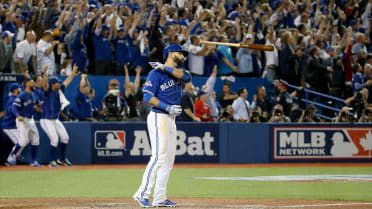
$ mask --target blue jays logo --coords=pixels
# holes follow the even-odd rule
[[[96,131],[95,134],[95,148],[98,149],[115,150],[120,149],[124,149],[125,147],[125,132],[123,131]]]

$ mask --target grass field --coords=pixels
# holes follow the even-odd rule
[[[172,171],[168,189],[168,197],[177,197],[229,198],[300,199],[329,200],[339,200],[372,201],[372,182],[352,182],[348,183],[340,182],[277,182],[255,181],[227,181],[205,180],[195,180],[191,177],[233,177],[256,176],[299,175],[332,174],[372,174],[372,167],[268,167],[266,168],[176,168]],[[22,171],[18,170],[14,171],[10,170],[0,170],[0,198],[51,198],[108,197],[112,198],[119,197],[131,197],[138,187],[140,183],[144,169],[121,169],[75,170],[45,169],[39,170],[35,169]]]

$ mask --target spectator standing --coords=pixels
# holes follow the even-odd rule
[[[85,26],[86,26],[86,20],[82,20],[80,24],[80,28],[79,29],[76,33],[75,37],[72,42],[71,41],[70,47],[72,51],[72,63],[77,65],[78,67],[78,71],[83,73],[87,73],[87,69],[89,62],[87,50],[87,48],[84,42],[85,42],[84,34],[83,34]]]
[[[333,64],[332,66],[333,70],[330,75],[330,84],[329,82],[330,90],[330,94],[333,96],[340,98],[342,97],[342,91],[344,88],[345,82],[344,67],[342,61],[344,56],[340,55],[338,57],[336,52],[333,58],[334,59]]]
[[[365,51],[363,52],[367,53],[367,49],[365,45],[365,37],[363,33],[359,33],[359,31],[356,35],[356,42],[352,47],[352,53],[353,55],[357,55],[360,51]]]
[[[270,111],[271,111],[271,105],[269,101],[266,97],[266,91],[265,87],[260,85],[256,89],[256,96],[254,96],[254,97],[256,101],[256,106],[260,107],[261,111],[261,116],[266,120],[268,119]]]
[[[12,39],[14,36],[14,34],[8,31],[4,31],[2,34],[2,39],[0,42],[0,58],[1,56],[0,63],[0,72],[3,73],[12,73],[15,71],[15,67],[13,57]]]
[[[286,123],[291,122],[290,118],[283,113],[283,106],[281,104],[278,104],[274,105],[271,118],[269,121],[270,122],[277,122],[281,123],[285,122]]]
[[[204,74],[204,55],[205,57],[209,53],[209,49],[207,43],[203,46],[204,47],[200,46],[200,38],[193,34],[190,38],[190,42],[191,42],[187,47],[186,51],[189,53],[188,57],[188,61],[190,72],[195,75],[199,75],[200,76]]]
[[[287,32],[282,35],[281,39],[282,43],[282,49],[279,55],[280,63],[280,75],[281,79],[282,79],[295,86],[298,82],[298,73],[296,73],[295,65],[296,63],[296,56],[295,51],[293,45],[293,41],[291,33]]]
[[[267,40],[266,41],[266,45],[270,45],[274,47],[274,51],[265,51],[266,63],[265,68],[265,72],[263,73],[263,77],[265,77],[270,80],[275,80],[277,75],[277,71],[279,66],[279,56],[278,51],[275,44],[275,36],[274,23],[273,23],[270,28],[270,29]]]
[[[233,72],[238,72],[238,68],[234,63],[232,52],[231,48],[229,46],[225,46],[219,45],[217,48],[220,60],[219,59],[218,70],[219,75],[229,75],[235,73]],[[221,35],[218,40],[220,41],[218,42],[228,42],[226,35]]]
[[[234,120],[241,122],[248,122],[249,116],[249,114],[256,105],[255,101],[251,104],[246,100],[248,96],[248,93],[246,89],[244,88],[239,88],[237,92],[239,96],[237,99],[235,99],[232,105],[232,107],[234,111]]]
[[[306,82],[311,85],[312,89],[319,92],[328,94],[328,89],[329,75],[328,71],[332,71],[334,70],[330,67],[325,66],[320,63],[319,57],[320,53],[319,49],[316,45],[315,47],[311,48],[309,52],[310,58],[309,56],[308,64],[306,70]]]
[[[16,36],[17,42],[23,41],[25,37],[26,33],[25,28],[24,22],[25,24],[25,17],[22,15],[20,14],[16,16],[15,24],[17,32],[17,38]]]
[[[36,68],[36,48],[34,42],[35,44],[35,35],[33,31],[28,31],[26,34],[26,39],[17,44],[17,46],[14,53],[14,59],[16,68],[15,68],[17,73],[24,73],[29,71],[28,69],[28,65],[31,60],[32,62],[35,70]]]
[[[242,76],[244,75],[248,75],[253,73],[253,63],[252,50],[245,48],[240,48],[237,53],[236,57],[239,62],[238,67],[238,75]],[[243,43],[246,44],[252,44],[254,43],[254,39],[252,35],[253,34],[248,34],[244,40]]]
[[[180,117],[181,121],[187,121],[191,122],[192,121],[201,122],[200,118],[196,117],[194,113],[195,113],[194,108],[194,97],[193,99],[194,91],[194,87],[192,83],[193,82],[189,82],[185,84],[184,84],[182,96],[181,101],[182,113]]]
[[[222,108],[226,108],[228,105],[232,105],[233,101],[237,98],[238,98],[238,95],[235,93],[231,91],[231,84],[226,82],[223,85],[223,93],[219,95],[218,100],[220,103],[222,107]]]
[[[59,1],[55,0],[49,0],[48,5],[48,7],[45,13],[43,20],[43,26],[46,30],[51,29],[54,25],[53,19],[58,16],[59,16],[60,12],[59,8],[58,10],[59,5]]]
[[[102,16],[100,12],[98,19],[96,28],[94,32],[93,41],[94,48],[95,52],[95,74],[98,75],[108,75],[112,74],[112,55],[111,44],[112,32],[111,28],[107,25],[106,24],[102,24]]]
[[[211,112],[209,107],[206,102],[207,98],[207,94],[205,91],[201,90],[200,89],[197,96],[198,98],[194,105],[195,115],[196,117],[200,118],[201,121],[204,122],[212,121]]]
[[[56,73],[56,69],[54,52],[54,48],[58,43],[57,41],[53,41],[52,31],[46,30],[43,35],[43,36],[39,41],[37,45],[37,54],[36,52],[37,60],[37,70],[39,74],[43,73],[43,67],[46,65],[48,68],[47,75],[55,75]]]

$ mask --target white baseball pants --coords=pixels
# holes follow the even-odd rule
[[[18,121],[18,119],[16,119],[16,124],[20,137],[18,143],[21,147],[24,147],[27,146],[30,141],[32,145],[35,146],[39,145],[39,133],[34,120],[31,118],[24,118],[24,121]]]
[[[60,139],[62,143],[63,143],[67,144],[69,140],[69,137],[65,128],[61,122],[57,119],[41,119],[40,122],[41,127],[48,137],[51,143],[51,146],[57,147],[58,145],[58,139]]]
[[[3,131],[10,139],[13,143],[13,144],[17,144],[20,138],[20,135],[18,130],[16,129],[3,129]]]
[[[161,203],[166,199],[167,185],[169,178],[169,176],[174,164],[176,149],[176,140],[177,134],[175,121],[175,117],[169,114],[157,113],[151,111],[148,116],[147,121],[148,130],[150,138],[152,150],[152,155],[144,173],[141,186],[134,196],[140,199],[149,198],[152,189],[155,183],[153,199],[153,204]]]

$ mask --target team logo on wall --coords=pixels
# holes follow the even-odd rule
[[[123,156],[123,152],[126,146],[125,133],[124,131],[96,131],[95,134],[95,148],[97,151],[97,155],[103,157]],[[112,151],[114,150],[121,150],[119,151]]]
[[[358,159],[372,158],[372,128],[340,128],[336,127],[328,128],[313,127],[309,128],[285,127],[274,128],[274,159],[317,159],[321,158],[328,159]]]

